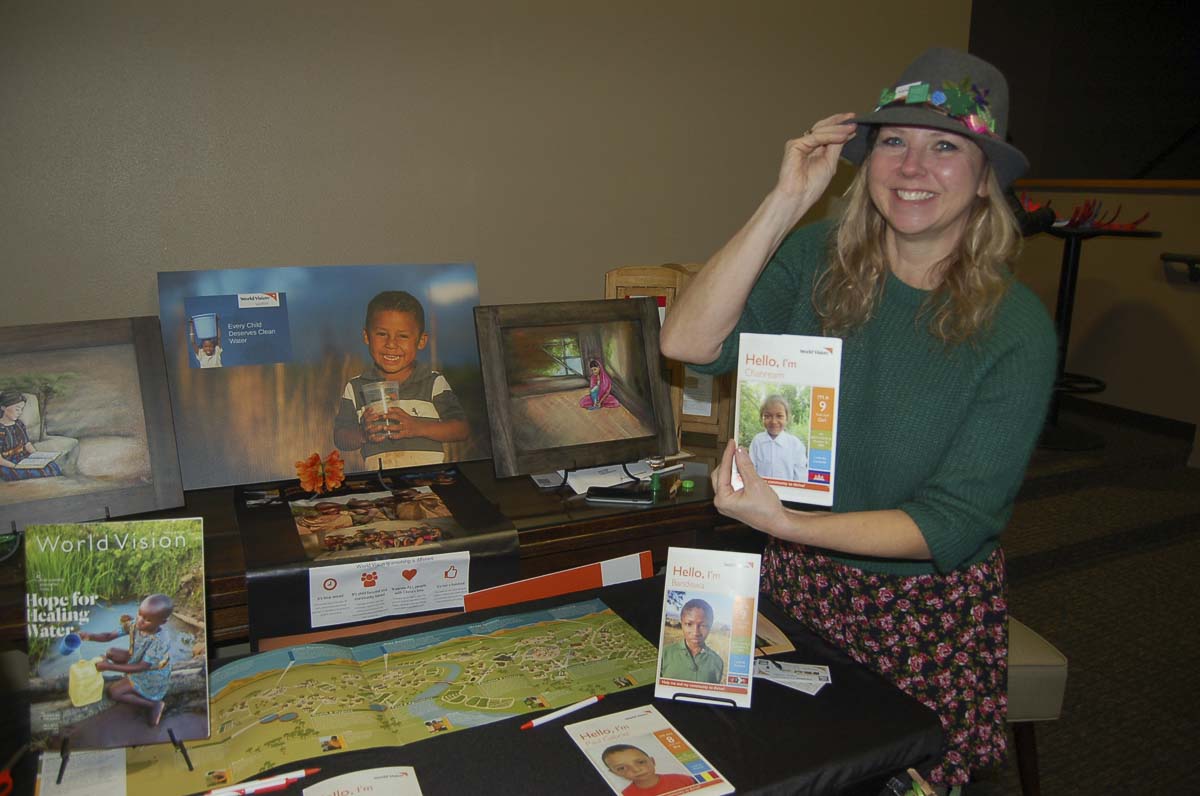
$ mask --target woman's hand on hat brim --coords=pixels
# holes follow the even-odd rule
[[[787,142],[776,188],[776,193],[799,203],[801,207],[801,215],[819,199],[826,189],[835,173],[842,148],[856,133],[856,125],[846,123],[857,114],[851,113],[840,113],[821,119],[802,135]]]

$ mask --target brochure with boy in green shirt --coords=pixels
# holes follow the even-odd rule
[[[668,558],[655,697],[691,699],[750,707],[757,608],[760,555],[731,552],[670,548]]]

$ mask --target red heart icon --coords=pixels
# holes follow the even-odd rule
[[[402,576],[407,580],[411,580],[415,577],[417,573],[417,569],[409,569],[402,571]]]

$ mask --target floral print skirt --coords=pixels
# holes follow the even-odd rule
[[[842,564],[799,545],[770,539],[764,558],[762,588],[772,599],[819,636],[877,672],[938,714],[945,738],[944,757],[929,772],[930,780],[942,785],[966,784],[973,771],[1003,764],[1007,749],[1005,718],[1007,710],[1007,613],[1004,556],[999,548],[983,562],[945,574],[915,575],[876,574]]]

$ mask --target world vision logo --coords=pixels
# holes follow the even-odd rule
[[[280,294],[277,292],[262,292],[258,293],[238,294],[238,305],[239,309],[252,308],[280,307]]]

